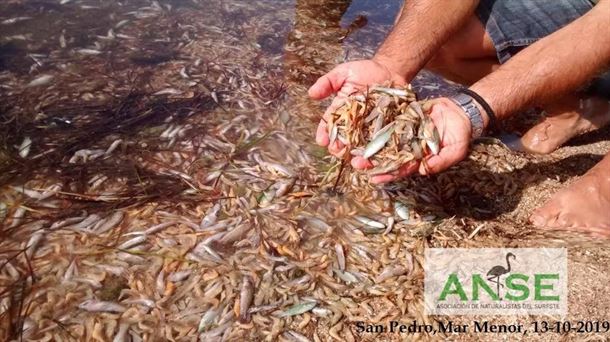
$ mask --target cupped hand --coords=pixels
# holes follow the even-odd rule
[[[398,170],[388,174],[378,175],[372,177],[371,182],[377,184],[390,182],[410,175],[418,171],[423,175],[437,173],[443,171],[462,160],[466,157],[470,142],[472,129],[470,121],[462,109],[449,99],[444,98],[432,100],[432,107],[430,116],[438,130],[441,141],[439,155],[429,155],[421,162],[412,161],[404,165]],[[361,157],[354,157],[351,162],[353,167],[359,169],[366,169],[374,167],[371,162]]]
[[[354,93],[366,90],[366,87],[376,84],[381,84],[387,81],[392,81],[395,86],[404,84],[407,81],[402,76],[392,71],[380,62],[373,60],[361,60],[340,64],[332,70],[318,79],[309,89],[309,96],[314,99],[321,100],[333,94],[337,94],[330,106],[327,109],[318,127],[316,134],[316,142],[322,146],[328,146],[329,152],[336,155],[345,147],[337,140],[332,146],[329,146],[329,139],[326,123],[332,112],[339,108],[346,97]]]

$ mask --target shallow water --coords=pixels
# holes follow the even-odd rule
[[[426,183],[418,179],[377,189],[325,153],[313,140],[314,130],[326,104],[308,100],[306,90],[317,78],[340,62],[371,57],[393,22],[401,1],[260,1],[60,1],[23,1],[0,3],[0,185],[2,287],[11,289],[2,293],[0,331],[5,340],[17,337],[63,339],[162,339],[224,339],[274,340],[295,331],[312,339],[334,335],[353,340],[354,328],[348,323],[360,317],[421,317],[423,311],[414,282],[421,279],[421,251],[428,244],[446,245],[469,234],[448,218],[446,198],[453,198],[453,207],[472,202],[482,212],[495,201],[484,196],[491,187],[501,192],[514,191],[511,178],[481,170],[477,190],[466,190],[458,181],[469,183],[461,170]],[[409,218],[385,232],[353,218],[358,215],[390,225],[394,201],[403,201],[410,209]],[[451,86],[425,71],[415,81],[422,98],[451,90]],[[315,299],[320,312],[281,318],[288,307]],[[383,281],[375,281],[386,265],[404,265],[404,273]],[[525,160],[515,157],[491,167],[505,171]],[[253,291],[252,303],[238,304],[248,291]],[[243,305],[258,309],[243,317]],[[499,150],[480,148],[491,156]]]

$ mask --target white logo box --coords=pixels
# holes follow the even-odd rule
[[[425,273],[425,301],[427,314],[442,315],[521,315],[538,314],[566,316],[568,292],[567,250],[563,248],[430,248],[425,251],[424,269]],[[475,293],[473,285],[478,286],[478,300],[474,298]]]

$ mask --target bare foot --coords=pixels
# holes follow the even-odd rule
[[[548,202],[531,216],[530,220],[534,225],[545,228],[575,230],[585,231],[597,236],[610,237],[610,152],[603,159],[583,176],[568,187],[555,194]]]
[[[533,153],[546,154],[552,152],[570,139],[578,135],[595,130],[604,126],[610,122],[610,101],[596,97],[581,99],[575,95],[567,96],[556,102],[545,107],[546,117],[541,120],[537,125],[533,127],[521,138],[521,142],[525,150]]]

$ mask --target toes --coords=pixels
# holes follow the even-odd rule
[[[547,218],[543,215],[538,213],[539,212],[535,212],[529,219],[530,223],[537,227],[542,228],[546,227]]]
[[[547,203],[541,208],[535,211],[532,215],[529,220],[532,224],[540,228],[553,228],[557,227],[559,214],[561,212],[551,203]]]

